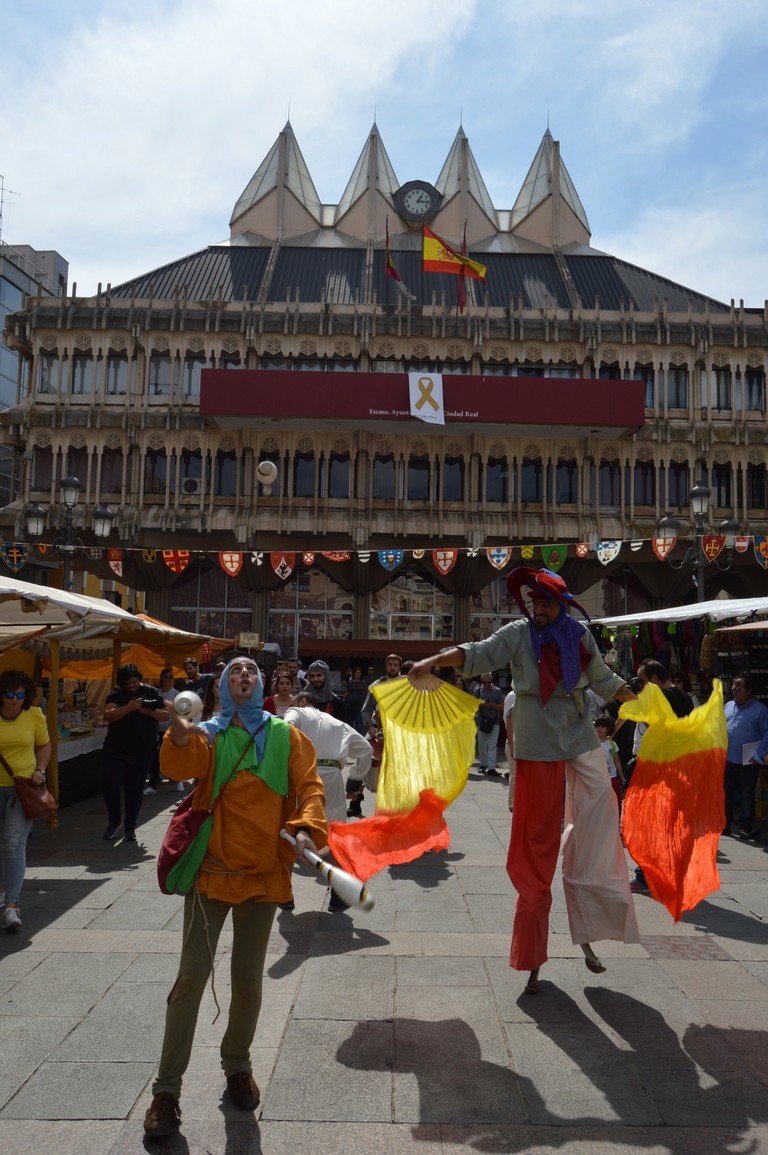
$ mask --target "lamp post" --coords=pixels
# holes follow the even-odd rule
[[[693,543],[679,563],[671,563],[676,569],[686,565],[693,568],[697,590],[697,602],[701,603],[706,600],[705,584],[708,560],[703,547],[703,538],[707,529],[707,520],[711,490],[700,481],[692,489],[690,495],[690,507],[694,522],[694,534]],[[738,533],[739,526],[735,519],[724,519],[719,528],[721,533],[725,536],[728,553],[726,564],[717,566],[723,570],[729,570],[733,563],[734,534]],[[667,514],[659,521],[659,527],[664,536],[678,537],[679,522],[673,515]]]
[[[71,578],[71,559],[83,548],[83,543],[74,530],[74,516],[82,486],[81,481],[73,475],[69,475],[60,482],[60,495],[64,508],[63,534],[54,541],[54,548],[63,556],[63,587],[65,591],[69,589]],[[111,531],[114,514],[107,506],[101,505],[93,513],[93,529],[95,536],[102,539],[108,537]],[[39,537],[44,532],[46,520],[46,510],[38,504],[34,504],[26,510],[27,529],[30,536]]]

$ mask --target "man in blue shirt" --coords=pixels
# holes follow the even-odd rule
[[[755,812],[755,794],[759,771],[768,752],[768,708],[753,698],[753,682],[747,674],[733,679],[731,688],[732,700],[726,703],[725,712],[728,740],[725,776],[725,821],[724,834],[731,834],[735,792],[740,791],[740,838],[758,840],[760,832],[754,828]]]

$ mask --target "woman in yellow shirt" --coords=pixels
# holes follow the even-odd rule
[[[37,689],[31,679],[22,671],[6,670],[0,676],[0,754],[15,776],[29,778],[36,782],[44,781],[51,750],[46,721],[40,708],[33,705]],[[26,846],[32,823],[26,816],[16,793],[12,777],[0,761],[0,848],[5,886],[4,905],[0,913],[0,928],[11,930],[21,926],[19,899],[26,869]]]

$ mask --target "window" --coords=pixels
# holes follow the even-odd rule
[[[370,638],[413,640],[451,640],[453,636],[454,603],[453,596],[439,589],[428,574],[418,572],[406,572],[399,575],[386,586],[370,595]]]
[[[382,455],[377,453],[374,457],[372,475],[372,496],[374,500],[394,500],[395,492],[395,463],[393,455]]]
[[[171,357],[169,353],[152,353],[150,357],[149,370],[149,396],[169,396],[171,388]]]
[[[194,632],[220,637],[232,637],[251,629],[250,591],[236,579],[230,577],[219,567],[191,566],[173,582],[171,589],[171,603],[170,624]]]
[[[688,407],[688,373],[687,368],[672,367],[668,370],[667,379],[667,390],[668,408],[684,409]]]
[[[184,398],[199,397],[200,393],[201,370],[205,367],[205,355],[201,354],[186,354],[183,364],[182,393]]]
[[[52,447],[35,447],[33,451],[33,477],[32,488],[38,491],[51,492],[53,484],[53,470],[52,466],[53,458]]]
[[[559,460],[556,467],[556,489],[555,498],[556,504],[576,504],[578,500],[578,467],[575,459]]]
[[[328,460],[328,498],[341,499],[349,497],[350,491],[350,479],[351,467],[349,454],[339,454],[332,452]]]
[[[91,393],[93,388],[93,359],[90,353],[77,353],[73,355],[72,366],[71,394],[76,395],[86,395]]]
[[[543,499],[543,478],[541,458],[531,459],[524,457],[521,468],[521,497],[523,502],[540,503]]]
[[[38,361],[39,365],[38,392],[42,394],[53,394],[56,392],[58,357],[56,353],[52,352],[44,352],[39,355]]]
[[[619,509],[621,502],[620,471],[620,464],[618,460],[605,461],[601,460],[599,471],[599,480],[600,494],[599,503],[601,509]]]
[[[668,504],[672,506],[686,507],[689,503],[689,471],[687,462],[670,462],[668,469]]]
[[[732,472],[730,462],[720,463],[715,462],[712,467],[711,475],[712,495],[712,502],[715,507],[730,507],[732,503],[732,486],[731,482]]]
[[[747,369],[745,377],[745,410],[755,412],[765,413],[765,375],[762,368]]]
[[[601,364],[599,371],[599,379],[617,380],[621,380],[621,370],[618,362],[609,365]]]
[[[190,479],[196,479],[202,481],[202,455],[200,449],[192,451],[185,448],[180,454],[179,463],[179,480],[181,486],[185,480]]]
[[[106,370],[106,396],[124,395],[128,392],[129,376],[129,364],[127,354],[123,353],[113,353],[107,355]]]
[[[651,506],[655,505],[656,482],[655,467],[653,461],[640,461],[635,463],[634,472],[634,505],[642,505]]]
[[[442,470],[442,494],[444,502],[462,502],[464,497],[464,462],[462,457],[446,457]]]
[[[296,653],[300,644],[330,639],[347,640],[353,638],[353,595],[320,570],[312,570],[293,574],[288,581],[268,592],[268,641],[278,644],[285,655]]]
[[[102,452],[101,479],[100,488],[102,494],[120,494],[122,487],[122,476],[123,454],[122,449],[116,449],[104,448]]]
[[[730,369],[715,369],[712,374],[712,391],[711,395],[713,408],[717,410],[730,410],[732,405],[731,396],[731,376]]]
[[[480,591],[473,592],[470,596],[468,642],[478,642],[484,640],[514,617],[521,616],[517,607],[507,593],[505,576],[500,576],[493,579],[490,584]]]
[[[219,450],[216,454],[214,465],[214,495],[225,497],[235,497],[237,492],[238,472],[238,458],[234,451],[227,452]]]
[[[496,459],[490,458],[485,467],[485,497],[487,503],[507,503],[509,495],[509,474],[507,457]]]
[[[643,366],[636,364],[633,371],[633,379],[644,381],[645,389],[644,402],[645,408],[650,409],[654,408],[655,399],[654,371],[652,366],[648,365]]]
[[[296,453],[294,460],[294,487],[293,491],[295,497],[313,497],[315,493],[315,460],[314,453],[310,451],[306,453]]]
[[[409,501],[427,501],[430,496],[430,460],[428,455],[418,456],[413,455],[408,459],[407,482],[407,495]]]
[[[766,484],[766,464],[747,464],[747,506],[753,509],[765,510],[768,491]]]
[[[150,449],[146,453],[144,459],[144,495],[164,495],[166,488],[168,461],[165,449],[155,450]]]

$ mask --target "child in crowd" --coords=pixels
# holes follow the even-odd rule
[[[595,719],[594,724],[606,761],[607,768],[611,779],[611,785],[617,797],[619,815],[621,814],[622,798],[622,788],[625,782],[616,742],[611,738],[614,731],[614,721],[608,714],[601,714]]]

